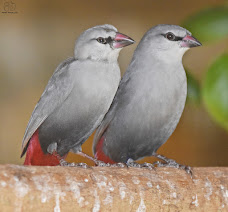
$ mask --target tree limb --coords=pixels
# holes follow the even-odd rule
[[[57,212],[62,211],[91,211],[95,212],[100,211],[122,211],[126,212],[131,211],[138,211],[138,212],[151,211],[228,211],[228,168],[193,168],[193,179],[184,171],[173,168],[158,168],[155,170],[151,170],[140,168],[120,168],[98,167],[87,168],[63,167],[46,167],[7,165],[0,165],[0,205],[1,211],[40,211],[53,211]]]

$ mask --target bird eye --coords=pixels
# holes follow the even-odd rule
[[[96,39],[99,43],[104,44],[106,44],[106,39],[105,39],[101,37],[100,37]]]
[[[174,41],[176,37],[175,36],[173,33],[169,32],[164,36],[169,40],[172,41]]]

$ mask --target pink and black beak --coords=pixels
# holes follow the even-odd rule
[[[115,48],[122,48],[132,44],[136,42],[131,38],[128,36],[121,33],[117,32],[115,37],[112,43],[112,47]]]
[[[187,34],[182,40],[181,42],[181,46],[184,47],[190,48],[195,47],[201,46],[202,44],[195,38],[191,35]]]

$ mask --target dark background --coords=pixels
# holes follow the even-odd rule
[[[112,24],[121,32],[134,38],[137,43],[124,49],[121,53],[119,59],[120,66],[123,74],[130,61],[133,52],[144,33],[155,24],[181,24],[187,18],[196,12],[206,8],[224,4],[225,1],[213,0],[193,0],[189,1],[179,0],[118,1],[120,0],[110,1],[105,0],[96,1],[80,0],[56,1],[32,0],[12,0],[12,13],[4,13],[6,0],[0,0],[0,118],[0,163],[9,163],[22,164],[24,159],[20,159],[21,143],[25,129],[31,114],[50,77],[60,62],[73,54],[75,40],[81,32],[92,26],[105,23]],[[191,104],[187,104],[180,122],[176,130],[166,144],[161,147],[158,152],[185,164],[193,166],[228,166],[228,133],[213,122],[208,115],[203,104],[198,107]],[[227,50],[228,38],[224,41],[189,50],[183,58],[183,63],[197,80],[201,81],[208,67],[215,57]],[[89,162],[70,153],[67,161],[84,162]],[[84,151],[92,155],[91,147],[92,137],[83,146]],[[144,158],[145,161],[150,162],[152,158]]]

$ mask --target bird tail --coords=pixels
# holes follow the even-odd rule
[[[55,166],[60,165],[60,159],[63,159],[67,156],[60,157],[59,155],[55,154],[44,154],[44,153],[41,148],[39,139],[38,130],[33,134],[33,135],[30,140],[28,146],[26,156],[24,163],[24,165],[28,165],[47,166]]]
[[[96,146],[95,149],[95,158],[106,163],[108,163],[112,164],[117,163],[111,159],[106,155],[105,154],[103,151],[103,148],[104,136],[102,136],[99,141],[98,141]]]

